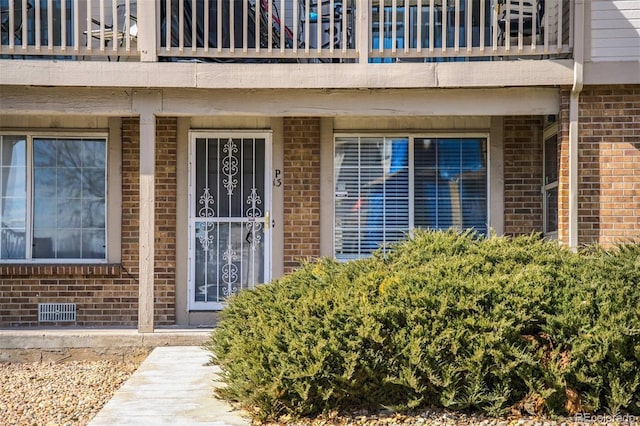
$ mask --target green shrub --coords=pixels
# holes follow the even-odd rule
[[[232,297],[207,345],[222,368],[226,386],[221,396],[236,400],[260,418],[276,418],[281,415],[303,416],[334,410],[389,407],[403,409],[431,406],[479,410],[496,416],[513,407],[527,411],[561,413],[589,410],[640,411],[640,245],[626,245],[610,251],[594,246],[578,254],[534,236],[480,238],[470,233],[416,231],[414,237],[370,258],[341,264],[328,258],[303,265],[299,270],[271,283]]]
[[[625,244],[610,250],[590,246],[582,256],[584,260],[581,279],[577,284],[553,295],[557,301],[556,313],[548,318],[546,330],[555,335],[555,340],[567,348],[571,355],[571,362],[559,377],[581,395],[584,411],[596,411],[604,409],[613,414],[623,409],[635,414],[640,413],[640,245]]]

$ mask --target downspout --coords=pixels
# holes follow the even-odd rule
[[[579,161],[578,163],[579,99],[583,87],[584,40],[585,34],[585,21],[584,0],[575,0],[574,19],[574,71],[573,86],[571,90],[569,106],[569,179],[568,183],[569,195],[569,200],[568,213],[569,217],[568,242],[571,249],[576,250],[578,245],[578,189],[579,184],[578,179],[578,173]]]

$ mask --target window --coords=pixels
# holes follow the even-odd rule
[[[30,135],[0,135],[0,162],[1,166],[0,181],[0,260],[38,259],[49,260],[63,259],[67,261],[89,259],[106,260],[106,138],[49,137]]]
[[[487,138],[371,137],[347,136],[335,138],[335,218],[334,231],[335,256],[342,260],[366,256],[382,245],[400,240],[415,227],[435,229],[446,229],[452,227],[459,229],[471,228],[481,233],[487,233]]]

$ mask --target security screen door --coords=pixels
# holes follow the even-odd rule
[[[268,134],[227,133],[223,134],[195,133],[191,135],[190,170],[190,231],[189,263],[190,267],[189,306],[190,310],[209,310],[222,309],[227,296],[269,280],[270,272],[270,194],[267,176],[270,171],[270,142]]]

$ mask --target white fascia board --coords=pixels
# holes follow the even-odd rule
[[[304,115],[327,117],[358,116],[362,117],[461,116],[539,115],[556,114],[559,110],[559,89],[554,87],[511,87],[501,88],[401,89],[260,89],[249,90],[227,89],[183,89],[169,88],[153,90],[158,98],[156,115],[202,117],[228,116],[279,117]],[[35,115],[58,115],[63,114],[121,116],[137,115],[139,111],[135,107],[135,94],[142,89],[128,89],[0,86],[0,116]]]
[[[0,85],[84,87],[175,88],[248,89],[342,89],[423,88],[549,86],[571,85],[572,81],[573,60],[527,60],[471,62],[432,63],[356,64],[245,64],[114,62],[20,60],[0,60]]]

